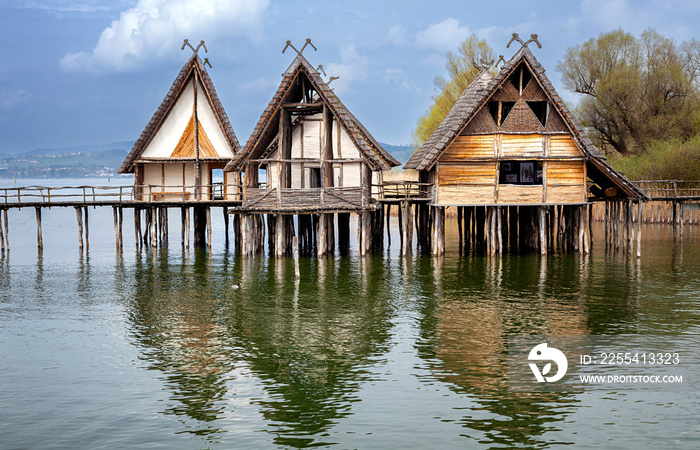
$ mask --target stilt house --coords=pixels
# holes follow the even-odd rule
[[[478,249],[488,253],[514,252],[539,249],[543,254],[555,247],[564,251],[588,251],[590,242],[588,221],[590,201],[604,199],[630,199],[637,201],[648,198],[640,189],[611,167],[572,117],[547,78],[544,70],[527,47],[523,45],[513,58],[502,67],[496,76],[485,70],[470,84],[432,135],[403,168],[419,170],[421,182],[430,184],[427,194],[431,199],[433,234],[433,253],[444,253],[444,208],[450,206],[457,206],[460,223],[460,250]]]
[[[338,215],[338,230],[341,253],[348,243],[350,213],[358,214],[360,222],[361,253],[369,248],[371,215],[376,208],[375,200],[381,195],[382,172],[400,164],[374,138],[343,104],[317,71],[300,53],[283,75],[283,80],[263,114],[241,153],[235,156],[225,169],[243,177],[242,216],[237,219],[247,221],[243,231],[245,246],[244,253],[262,252],[263,214],[267,215],[268,243],[278,257],[291,251],[291,237],[295,234],[293,216],[297,215],[298,236],[302,251],[311,252],[315,250],[320,255],[334,251],[334,214]]]
[[[237,188],[230,174],[224,174],[223,168],[240,150],[240,145],[217,95],[212,82],[199,56],[195,53],[182,68],[163,101],[143,131],[120,168],[118,173],[134,173],[137,199],[144,201],[186,201],[235,199],[238,194]],[[223,182],[214,183],[214,179],[223,176]]]

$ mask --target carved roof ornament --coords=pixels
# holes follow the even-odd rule
[[[311,39],[307,38],[301,50],[297,50],[291,42],[290,40],[286,40],[286,45],[283,50],[282,53],[286,52],[287,48],[291,47],[299,56],[302,56],[303,52],[308,45],[309,45],[315,50],[313,51],[317,51],[317,48],[311,43]]]
[[[188,39],[184,39],[183,46],[182,44],[181,50],[185,50],[185,47],[189,47],[193,52],[193,53],[198,54],[199,49],[203,47],[206,54],[207,53],[208,53],[204,40],[201,40],[199,44],[198,44],[196,48],[191,45],[193,44],[190,44]],[[211,64],[208,58],[205,58],[203,62],[204,66],[209,65],[210,68],[212,68]]]
[[[534,42],[537,44],[538,48],[542,48],[542,47],[538,40],[538,35],[536,34],[531,34],[531,38],[527,41],[525,42],[521,39],[517,33],[512,33],[512,37],[508,44],[507,44],[506,48],[509,48],[511,44],[515,41],[521,43],[522,47],[526,47],[529,43]]]
[[[504,55],[499,55],[499,58],[495,65],[496,68],[498,68],[498,65],[501,63],[506,64],[506,60],[504,59]]]

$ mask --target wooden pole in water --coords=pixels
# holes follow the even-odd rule
[[[82,208],[77,206],[75,208],[77,223],[78,221],[79,243],[79,247],[81,251],[84,248],[83,237],[83,229]]]
[[[184,247],[185,245],[185,236],[187,228],[186,227],[186,211],[187,207],[183,206],[182,208],[181,206],[181,246]]]
[[[210,207],[206,207],[206,221],[207,243],[207,248],[211,248],[212,244],[212,232],[211,213],[211,209]]]
[[[545,208],[541,206],[538,208],[539,212],[539,230],[540,248],[540,252],[542,256],[547,255],[548,249],[547,245],[546,228],[547,221],[546,220],[546,213]]]
[[[190,245],[190,213],[190,209],[189,207],[185,207],[185,246],[189,251]]]
[[[4,217],[5,243],[6,249],[9,253],[10,249],[9,232],[9,230],[8,209],[4,209]]]
[[[5,242],[4,229],[2,221],[2,211],[4,210],[0,210],[0,251],[3,252],[5,251]]]
[[[225,232],[225,245],[228,246],[229,244],[229,220],[228,207],[224,206],[223,209],[223,213]]]
[[[638,217],[637,230],[637,258],[641,258],[641,224],[642,212],[641,214],[643,202],[639,201]]]
[[[151,247],[156,248],[158,243],[157,222],[157,211],[156,207],[150,207],[150,215],[151,219],[150,221],[151,229],[150,231]]]
[[[122,250],[123,248],[123,209],[122,207],[118,207],[118,214],[119,216],[118,229],[119,249]]]
[[[295,271],[295,278],[296,280],[300,280],[299,258],[298,236],[294,236],[293,239],[293,252]]]
[[[413,226],[413,222],[412,218],[413,214],[413,207],[407,200],[405,203],[405,213],[406,227],[404,239],[404,250],[403,254],[412,254]]]
[[[85,223],[85,247],[86,251],[89,251],[89,231],[88,210],[88,206],[84,207]]]
[[[133,209],[134,215],[134,221],[135,243],[138,249],[139,246],[140,248],[141,238],[140,214],[140,208],[135,208]]]
[[[391,247],[391,230],[390,226],[391,208],[391,204],[387,204],[386,207],[386,223],[387,243],[388,247]],[[409,219],[409,223],[410,225],[410,221]]]
[[[38,249],[41,250],[43,249],[43,238],[42,234],[41,213],[41,207],[35,207],[36,218],[37,224],[37,239]]]
[[[117,210],[118,208],[115,204],[113,207],[113,220],[114,224],[115,240],[115,246],[117,250],[118,250],[120,246],[119,239],[119,223],[118,212]]]
[[[317,222],[318,226],[317,241],[317,256],[322,257],[326,255],[327,251],[327,236],[326,215],[324,214],[319,214]]]

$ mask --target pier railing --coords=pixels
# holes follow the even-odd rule
[[[134,185],[124,186],[65,186],[57,187],[35,186],[0,188],[0,204],[16,206],[41,204],[46,206],[74,204],[117,204],[133,202],[182,202],[197,201],[196,186]],[[199,201],[215,201],[219,200],[240,201],[240,185],[215,183],[208,185],[199,186]]]
[[[381,197],[385,199],[413,199],[423,197],[425,197],[425,191],[432,185],[429,183],[421,183],[416,181],[402,180],[398,180],[394,181],[385,181],[380,185],[378,185],[381,193]]]
[[[655,200],[671,200],[700,199],[700,181],[684,180],[641,180],[634,182],[650,197]]]

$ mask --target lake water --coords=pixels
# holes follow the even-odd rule
[[[688,226],[683,243],[674,242],[668,225],[644,225],[643,258],[606,254],[601,240],[602,228],[596,226],[592,256],[567,255],[503,257],[461,257],[454,252],[455,229],[448,227],[448,253],[443,259],[398,256],[398,231],[394,229],[393,246],[379,257],[301,258],[301,282],[295,282],[292,260],[238,259],[225,248],[221,210],[215,208],[212,251],[182,251],[179,236],[179,212],[171,213],[171,240],[168,248],[135,250],[130,210],[125,213],[124,251],[115,251],[111,208],[90,210],[90,252],[80,253],[74,209],[55,208],[43,212],[44,252],[37,252],[34,210],[10,211],[11,253],[0,257],[0,448],[260,448],[320,446],[338,448],[555,448],[570,444],[578,448],[700,448],[700,385],[680,393],[643,390],[590,390],[532,395],[507,391],[507,337],[512,334],[627,335],[663,336],[667,346],[700,355],[700,229]]]

